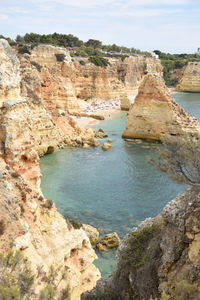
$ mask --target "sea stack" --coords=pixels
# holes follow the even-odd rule
[[[137,96],[129,111],[126,123],[126,128],[122,136],[125,138],[134,138],[147,139],[159,141],[163,140],[165,138],[182,137],[187,137],[195,135],[200,135],[200,124],[197,119],[191,116],[182,109],[175,101],[172,97],[162,78],[156,74],[147,74],[145,77],[141,85]]]

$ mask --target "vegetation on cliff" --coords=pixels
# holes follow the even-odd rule
[[[160,59],[163,66],[163,74],[165,81],[168,86],[175,86],[178,82],[178,78],[173,76],[172,77],[174,70],[183,68],[183,67],[187,65],[188,62],[191,62],[200,61],[200,55],[196,54],[185,54],[187,53],[181,54],[171,54],[162,52],[158,50],[154,50],[154,53],[158,55]]]
[[[128,55],[140,54],[150,56],[149,52],[140,51],[139,49],[125,47],[114,44],[110,45],[104,45],[101,41],[94,39],[90,39],[86,42],[84,42],[77,37],[71,34],[58,34],[60,33],[47,34],[27,33],[23,36],[17,35],[16,39],[14,40],[8,37],[0,36],[8,41],[10,45],[17,46],[18,50],[20,54],[26,53],[30,54],[30,50],[34,47],[40,44],[48,44],[68,48],[72,57],[76,56],[81,57],[88,57],[91,62],[97,66],[101,66],[105,67],[108,65],[108,61],[104,57],[120,57],[123,61]]]
[[[31,269],[28,260],[18,251],[14,252],[10,251],[6,254],[0,253],[0,300],[10,300],[33,299],[46,300],[51,299],[70,300],[70,290],[68,286],[59,293],[56,292],[56,289],[60,282],[55,282],[55,270],[51,267],[48,275],[41,269],[43,268],[37,270],[37,274],[34,274]],[[35,293],[36,288],[34,284],[36,277],[40,279],[41,288],[39,294]],[[62,279],[65,275],[63,272]]]

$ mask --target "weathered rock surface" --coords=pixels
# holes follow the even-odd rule
[[[105,151],[113,147],[112,146],[110,143],[105,142],[102,146],[102,149]]]
[[[179,83],[176,88],[178,91],[189,92],[200,92],[200,62],[189,62],[187,66],[184,69],[183,74],[181,78]]]
[[[110,279],[106,281],[100,281],[96,290],[92,292],[89,296],[85,295],[82,299],[92,299],[91,296],[98,295],[102,297],[106,300],[133,300],[148,300],[152,297],[155,298],[160,296],[163,291],[169,295],[174,295],[177,285],[182,283],[182,289],[185,288],[184,283],[195,284],[200,288],[200,279],[199,275],[200,263],[200,222],[199,218],[200,210],[200,190],[193,188],[188,190],[185,194],[179,195],[167,205],[157,217],[142,222],[140,226],[126,237],[120,245],[117,256],[117,266],[115,271]],[[187,290],[185,290],[183,299],[187,299]],[[200,299],[195,297],[189,299]]]
[[[95,245],[99,239],[99,231],[94,227],[88,224],[82,224],[82,227],[83,229],[86,233],[88,237],[89,238],[92,245]]]
[[[54,269],[54,281],[51,285],[56,286],[57,299],[59,299],[61,291],[69,285],[71,300],[78,300],[82,292],[92,288],[100,277],[99,271],[93,264],[96,255],[85,232],[81,228],[75,231],[57,211],[52,201],[44,198],[40,190],[40,180],[39,155],[47,152],[50,146],[55,148],[74,141],[75,144],[87,142],[92,143],[94,139],[93,131],[79,129],[74,121],[69,119],[62,120],[62,125],[58,126],[52,116],[47,110],[40,99],[33,94],[30,88],[32,82],[26,81],[26,87],[23,82],[23,98],[20,93],[20,86],[21,80],[18,59],[6,41],[0,40],[0,92],[1,96],[0,111],[0,209],[1,213],[0,218],[1,225],[0,238],[0,252],[6,252],[11,249],[22,251],[23,255],[28,258],[31,268],[35,274],[34,288],[35,293],[30,299],[39,299],[38,293],[46,284],[45,278]]]
[[[54,115],[58,115],[61,110],[64,113],[83,114],[78,103],[80,99],[86,100],[97,99],[101,99],[113,101],[115,99],[120,100],[122,109],[129,109],[130,105],[137,94],[138,88],[144,76],[147,72],[154,72],[162,75],[162,67],[159,60],[153,58],[141,56],[128,57],[122,63],[121,59],[113,58],[109,58],[109,65],[105,68],[96,66],[84,58],[71,58],[67,49],[45,45],[40,45],[32,50],[30,55],[26,54],[20,56],[23,81],[23,87],[29,86],[29,94],[31,89],[43,102],[46,108]],[[56,58],[57,55],[63,55],[63,60],[59,62]],[[79,63],[84,61],[84,64]]]
[[[157,140],[159,141],[165,138],[170,139],[174,137],[194,135],[200,135],[200,125],[198,121],[183,110],[172,98],[169,91],[165,85],[163,79],[159,76],[155,74],[147,74],[141,85],[137,96],[129,111],[126,123],[126,128],[123,134],[124,138],[148,139]]]
[[[100,251],[104,251],[110,248],[118,247],[120,243],[120,239],[117,233],[115,232],[107,234],[103,239],[102,239],[97,243],[96,248]]]

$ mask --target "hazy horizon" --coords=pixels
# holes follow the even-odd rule
[[[91,38],[100,40],[105,44],[116,44],[135,48],[146,51],[160,50],[164,52],[175,53],[195,53],[200,45],[200,39],[197,38],[197,32],[200,32],[200,3],[196,0],[162,0],[162,2],[157,0],[120,0],[116,1],[112,0],[76,0],[72,1],[66,0],[18,0],[17,3],[13,0],[7,0],[6,3],[0,3],[0,24],[1,30],[0,34],[14,38],[18,35],[33,32],[43,34],[58,32],[59,33],[72,34],[85,41]]]

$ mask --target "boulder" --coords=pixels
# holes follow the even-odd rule
[[[92,245],[95,245],[99,239],[99,231],[94,227],[88,224],[82,224],[82,227],[88,237],[89,238]]]
[[[102,146],[102,149],[105,151],[113,147],[112,146],[112,145],[108,143],[104,143]]]
[[[100,251],[104,251],[108,249],[109,248],[111,248],[118,247],[120,243],[120,239],[117,233],[115,232],[108,234],[101,240],[97,243],[96,248]]]
[[[98,138],[104,138],[108,137],[107,133],[106,135],[105,132],[101,129],[100,129],[96,132],[95,133],[95,137]]]

